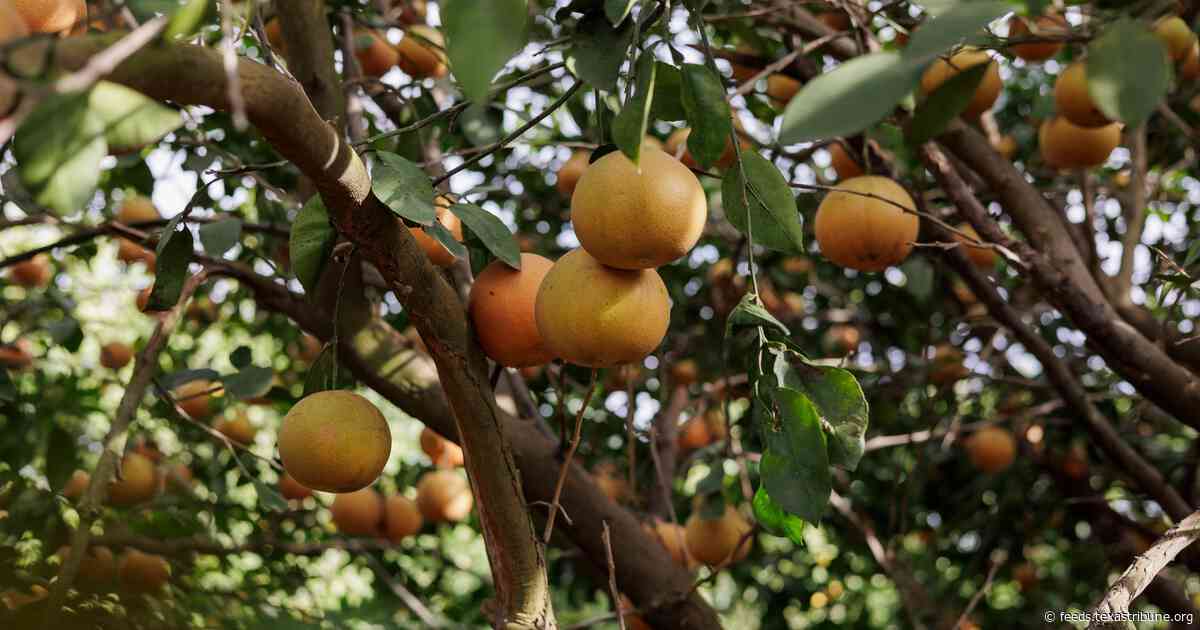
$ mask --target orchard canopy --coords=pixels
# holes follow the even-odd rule
[[[1180,628],[1195,625],[1200,592],[1200,380],[1200,53],[1197,0],[755,0],[0,0],[0,629],[218,628],[785,629]]]

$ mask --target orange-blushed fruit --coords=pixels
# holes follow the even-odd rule
[[[973,265],[981,269],[990,269],[994,267],[998,257],[996,251],[990,247],[981,246],[974,243],[982,241],[973,226],[966,224],[961,224],[956,228],[964,234],[953,233],[952,236],[962,249],[964,253]]]
[[[963,352],[948,344],[941,344],[935,348],[934,356],[930,364],[928,377],[931,383],[939,386],[952,384],[970,374],[970,370],[965,366]]]
[[[589,165],[590,151],[576,150],[557,172],[556,177],[556,189],[564,196],[570,199],[580,178]]]
[[[443,437],[429,427],[425,427],[420,434],[419,442],[422,450],[436,466],[443,468],[454,468],[464,465],[465,461],[464,453],[459,445]]]
[[[281,495],[288,500],[302,500],[313,495],[313,490],[298,482],[294,477],[285,472],[280,476],[279,483],[279,490]]]
[[[24,38],[29,35],[29,30],[22,16],[10,1],[0,1],[0,46],[7,44],[15,40]],[[18,99],[18,85],[4,72],[0,72],[0,121],[15,109]]]
[[[9,278],[12,283],[27,289],[46,287],[54,275],[49,258],[46,254],[40,253],[29,259],[12,265],[8,271]]]
[[[1015,155],[1019,147],[1015,138],[1012,135],[1006,134],[994,139],[991,143],[993,148],[1007,160],[1011,160]]]
[[[862,176],[865,172],[860,164],[861,155],[852,155],[843,141],[834,141],[825,147],[830,155],[831,165],[840,181]]]
[[[443,244],[425,232],[420,226],[409,228],[411,234],[434,264],[441,267],[447,267],[453,264],[456,258]],[[461,242],[463,239],[463,235],[461,222],[455,214],[449,210],[449,202],[443,198],[439,198],[435,204],[437,221],[452,234],[455,240]]]
[[[1200,42],[1196,42],[1192,47],[1184,60],[1180,62],[1177,74],[1177,78],[1179,82],[1194,82],[1200,75]]]
[[[752,539],[742,540],[745,535],[751,531],[751,526],[739,512],[732,506],[727,505],[722,515],[714,519],[705,518],[700,510],[695,511],[686,522],[686,542],[690,554],[699,561],[712,566],[740,561],[748,554],[752,545]]]
[[[373,30],[363,29],[355,32],[354,44],[355,56],[364,75],[371,77],[379,77],[385,74],[400,61],[400,56],[396,48],[391,45],[384,36]]]
[[[387,421],[377,407],[365,398],[353,392],[341,390],[329,390],[312,394],[302,399],[287,412],[278,433],[278,446],[284,469],[305,487],[328,492],[347,493],[367,487],[379,477],[390,455],[392,440]]]
[[[977,431],[967,439],[966,446],[970,460],[981,471],[990,474],[998,473],[1006,469],[1013,463],[1016,453],[1016,443],[1012,433],[1000,427],[990,426]]]
[[[91,589],[100,589],[113,585],[118,579],[118,568],[116,559],[110,548],[103,546],[89,545],[86,549],[77,572],[77,581],[79,585]],[[65,562],[70,550],[68,546],[62,546],[57,550],[56,555],[60,562]]]
[[[372,488],[366,487],[355,491],[337,494],[330,508],[332,519],[339,532],[350,535],[363,536],[379,535],[383,523],[384,503],[379,493]]]
[[[253,444],[257,431],[256,427],[252,424],[246,412],[242,410],[230,417],[223,418],[214,425],[215,429],[233,442],[244,446]]]
[[[695,383],[699,376],[699,367],[694,359],[683,359],[673,363],[668,370],[673,384],[686,386]]]
[[[119,238],[118,243],[117,259],[124,263],[130,265],[140,262],[144,263],[151,274],[156,270],[156,257],[155,253],[133,241],[125,238]]]
[[[83,495],[90,483],[90,474],[82,470],[75,470],[69,480],[65,483],[61,493],[64,497],[72,500],[77,499]]]
[[[423,518],[419,509],[414,501],[400,495],[392,495],[387,498],[385,504],[384,529],[387,539],[393,543],[397,543],[419,532],[423,525]]]
[[[87,6],[85,0],[9,0],[23,20],[29,30],[35,33],[66,33],[80,23],[86,23],[87,13]]]
[[[1032,41],[1012,45],[1008,48],[1014,56],[1029,62],[1040,62],[1055,56],[1062,49],[1064,42],[1052,40],[1056,37],[1060,37],[1069,32],[1070,26],[1061,15],[1054,13],[1048,13],[1034,18],[1030,28],[1029,18],[1013,17],[1009,24],[1009,39],[1029,39],[1037,37],[1044,37],[1051,41]]]
[[[0,345],[0,367],[16,370],[22,370],[31,366],[33,362],[32,347],[31,343],[26,339],[19,339],[13,343],[4,345]]]
[[[1198,40],[1195,34],[1184,19],[1176,15],[1162,17],[1154,26],[1154,33],[1164,44],[1170,57],[1177,61],[1184,59],[1193,45]]]
[[[660,344],[666,333],[670,317],[670,298],[662,279],[655,270],[622,270],[606,267],[581,248],[572,251],[560,258],[543,279],[536,301],[535,314],[538,328],[546,345],[554,355],[577,365],[601,368],[640,361]]]
[[[797,94],[802,86],[798,80],[783,74],[777,73],[770,75],[767,79],[767,85],[766,92],[768,96],[778,104],[785,105]]]
[[[680,565],[692,569],[695,564],[694,558],[690,563],[687,551],[686,530],[684,526],[660,519],[655,517],[652,522],[646,523],[643,528],[667,550],[673,561]]]
[[[989,65],[972,98],[962,114],[967,117],[973,118],[990,109],[999,96],[1002,86],[1002,82],[999,71],[999,66],[985,50],[965,49],[948,58],[935,61],[922,75],[920,86],[923,94],[928,95],[960,72],[985,63]]]
[[[1061,169],[1088,168],[1103,165],[1121,141],[1121,127],[1119,123],[1112,123],[1106,126],[1090,128],[1078,126],[1060,115],[1042,123],[1039,129],[1039,149],[1042,157],[1047,165]]]
[[[486,354],[499,364],[508,367],[528,367],[549,362],[554,357],[546,346],[538,329],[535,314],[537,295],[543,279],[553,266],[552,261],[536,254],[524,253],[520,255],[521,270],[514,270],[501,260],[494,260],[479,274],[471,288],[469,299],[469,311],[479,343]]]
[[[702,417],[692,417],[680,426],[678,436],[678,445],[681,451],[688,452],[707,446],[713,442],[713,437],[707,423]]]
[[[858,327],[850,324],[833,324],[822,337],[822,347],[826,354],[836,357],[845,357],[857,349],[861,341],[861,332]]]
[[[669,135],[664,144],[663,149],[667,154],[678,159],[686,166],[693,169],[699,165],[687,149],[687,141],[691,132],[691,128],[681,128],[675,130]],[[721,156],[715,161],[715,166],[720,169],[727,169],[736,163],[736,151],[731,140],[727,140],[725,148]],[[735,127],[739,129],[739,146],[742,151],[753,150],[753,145],[741,132],[741,125],[735,118]]]
[[[438,30],[425,25],[416,25],[409,28],[397,46],[398,65],[407,74],[418,79],[444,77],[448,71],[444,49],[444,38]]]
[[[111,505],[120,506],[131,506],[149,501],[158,493],[158,475],[154,462],[148,458],[138,453],[127,453],[122,460],[119,477],[110,482],[108,489],[108,501]]]
[[[919,221],[915,211],[915,203],[906,190],[893,180],[877,176],[862,176],[839,182],[838,190],[828,193],[819,205],[815,220],[815,233],[822,253],[826,258],[839,265],[866,272],[881,271],[904,260],[908,256],[917,237]]]
[[[1057,113],[1075,126],[1089,128],[1104,127],[1111,123],[1110,119],[1096,107],[1088,90],[1086,63],[1082,61],[1077,61],[1067,66],[1055,80],[1054,94]]]
[[[125,198],[117,213],[116,219],[120,222],[126,224],[135,224],[157,221],[162,218],[159,212],[150,199],[139,195],[130,195]]]
[[[117,370],[122,368],[132,360],[133,356],[133,351],[128,345],[118,342],[112,342],[102,346],[100,353],[100,364],[105,368]]]
[[[707,200],[703,189],[695,175],[679,161],[663,151],[648,148],[642,151],[639,164],[635,164],[619,151],[611,152],[593,163],[585,170],[576,187],[571,201],[571,220],[582,247],[603,265],[623,269],[646,269],[661,266],[686,254],[699,240],[707,219]]]
[[[162,556],[144,553],[135,549],[129,549],[122,555],[118,569],[121,586],[127,590],[137,593],[153,593],[162,589],[170,579],[171,571],[170,566]]]
[[[218,384],[207,380],[193,380],[182,384],[173,390],[173,397],[181,409],[192,419],[203,420],[210,418],[215,411],[213,397]]]
[[[473,506],[473,497],[468,480],[459,472],[451,470],[436,470],[425,473],[419,480],[416,487],[418,495],[417,505],[424,519],[431,522],[458,522],[467,518]]]

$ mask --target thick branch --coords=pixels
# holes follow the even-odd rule
[[[1133,562],[1110,588],[1093,610],[1093,621],[1089,624],[1088,628],[1125,627],[1124,625],[1098,622],[1094,619],[1100,614],[1126,613],[1132,602],[1179,553],[1194,542],[1200,535],[1200,512],[1196,512],[1185,518],[1170,529],[1144,553],[1137,556]]]
[[[1102,413],[1092,404],[1084,388],[1064,362],[1057,357],[1049,343],[1023,320],[1019,312],[1002,298],[990,281],[968,261],[963,253],[957,249],[946,251],[947,257],[996,320],[1010,329],[1013,334],[1041,363],[1049,380],[1083,423],[1099,447],[1144,491],[1160,503],[1165,511],[1176,519],[1184,518],[1192,509],[1154,466],[1140,456],[1121,436]],[[923,151],[924,157],[948,196],[983,238],[1011,245],[1034,268],[1041,268],[1045,263],[1041,256],[1022,243],[1008,239],[941,153],[927,146]]]
[[[1132,384],[1147,398],[1182,421],[1200,429],[1194,410],[1200,407],[1200,379],[1120,317],[1079,256],[1065,226],[1056,217],[1057,212],[1010,162],[991,149],[982,134],[957,121],[937,140],[987,181],[1000,198],[1006,210],[1030,241],[1029,245],[1013,242],[995,229],[989,234],[981,233],[989,242],[1012,243],[1022,259],[1029,258],[1031,278],[1047,298],[1068,316],[1112,369]]]

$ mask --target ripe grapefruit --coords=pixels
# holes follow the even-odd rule
[[[29,36],[29,30],[22,16],[10,1],[0,2],[0,46],[15,40]],[[16,108],[18,97],[18,85],[4,72],[0,72],[0,121]]]
[[[140,262],[144,263],[150,273],[154,273],[156,266],[156,256],[153,252],[129,239],[121,238],[118,241],[118,247],[117,258],[124,263],[130,265]]]
[[[278,446],[284,469],[306,487],[322,491],[344,493],[365,488],[375,481],[383,470],[391,451],[392,439],[387,422],[377,407],[365,398],[351,391],[331,390],[312,394],[302,399],[288,411],[278,432]]]
[[[991,474],[997,473],[1007,468],[1013,463],[1016,453],[1016,441],[1008,430],[999,427],[989,426],[975,432],[966,442],[966,446],[970,460],[976,467],[983,472]]]
[[[252,424],[246,412],[243,409],[231,417],[227,417],[222,419],[215,424],[214,428],[233,442],[242,445],[249,445],[253,444],[257,431],[256,427]]]
[[[679,428],[678,443],[680,450],[686,453],[707,446],[713,442],[713,437],[707,424],[702,417],[693,417],[688,420]]]
[[[1061,15],[1052,12],[1034,18],[1032,30],[1028,18],[1014,17],[1009,24],[1009,38],[1016,39],[1028,39],[1032,37],[1054,37],[1063,35],[1070,31],[1070,26]],[[1063,48],[1063,41],[1043,41],[1041,42],[1030,42],[1011,45],[1009,49],[1014,56],[1029,62],[1040,62],[1055,56]]]
[[[425,473],[419,480],[416,487],[418,492],[417,505],[424,519],[433,522],[455,522],[464,520],[468,517],[473,506],[473,497],[468,480],[460,473],[450,470],[436,470]]]
[[[706,519],[698,509],[686,522],[686,541],[688,549],[692,556],[701,562],[712,566],[719,565],[728,559],[731,563],[739,561],[747,555],[752,545],[752,539],[748,539],[739,546],[742,537],[751,530],[751,526],[733,506],[727,505],[723,514],[716,519]]]
[[[37,33],[66,33],[79,23],[86,23],[87,11],[85,0],[11,0],[12,5],[20,15],[30,31]]]
[[[793,78],[783,74],[777,73],[770,75],[767,79],[767,87],[766,92],[769,97],[781,106],[789,103],[802,87],[800,82]]]
[[[302,500],[313,495],[313,490],[304,486],[297,481],[290,475],[285,472],[280,476],[279,485],[279,490],[282,496],[288,500]]]
[[[421,227],[410,227],[409,229],[414,238],[434,264],[441,267],[447,267],[453,264],[456,259],[454,255],[435,239],[427,234]],[[463,235],[461,222],[456,215],[449,210],[449,202],[443,198],[438,198],[436,205],[436,211],[437,221],[454,235],[455,240],[462,242]]]
[[[973,242],[982,242],[973,226],[964,223],[957,226],[959,230],[969,236],[971,240],[959,234],[953,234],[954,240],[959,243],[962,250],[973,265],[981,269],[992,269],[998,259],[996,251],[989,247],[983,247],[973,244]]]
[[[576,150],[557,172],[556,177],[556,188],[563,196],[570,198],[573,193],[580,178],[589,165],[590,152],[583,150]]]
[[[836,357],[845,357],[858,348],[861,341],[861,333],[858,327],[850,324],[834,324],[827,330],[822,339],[822,347],[826,354]]]
[[[5,345],[0,345],[0,367],[16,370],[26,369],[32,365],[33,359],[31,345],[27,339],[19,339],[13,343]]]
[[[121,584],[125,589],[137,593],[151,593],[156,592],[163,588],[169,580],[171,573],[170,566],[162,556],[147,554],[134,549],[129,549],[122,555],[119,566],[119,573]]]
[[[337,494],[330,508],[333,521],[339,531],[349,535],[374,536],[381,532],[384,510],[383,499],[373,488],[365,487],[352,492]]]
[[[9,269],[9,278],[12,283],[27,289],[46,287],[54,275],[47,254],[42,253],[24,261],[12,265]]]
[[[1002,87],[1002,83],[998,65],[985,50],[965,49],[946,59],[938,59],[926,70],[921,79],[921,90],[924,95],[930,94],[952,77],[965,70],[985,63],[990,65],[963,113],[964,117],[975,118],[992,107],[998,97]]]
[[[173,396],[179,406],[190,418],[198,420],[205,420],[211,417],[216,410],[212,399],[214,394],[213,390],[218,386],[214,382],[206,380],[193,380],[176,387],[173,391]]]
[[[499,364],[508,367],[525,367],[547,363],[554,357],[544,343],[536,323],[535,310],[537,295],[543,279],[553,266],[551,261],[536,254],[524,253],[520,255],[521,268],[518,272],[499,260],[492,262],[478,275],[470,291],[469,311],[479,343],[486,354]]]
[[[864,171],[860,163],[861,155],[852,155],[845,145],[843,141],[835,141],[826,146],[826,148],[830,155],[831,165],[835,171],[839,180],[845,180],[857,177],[863,175]]]
[[[691,128],[681,128],[673,131],[666,140],[663,149],[667,154],[678,159],[687,167],[694,168],[699,166],[687,149],[687,141],[691,132]],[[715,163],[716,168],[727,169],[736,163],[736,153],[731,140],[727,140],[725,150]],[[735,126],[739,131],[739,145],[742,151],[753,150],[753,145],[741,132],[741,125],[735,118]]]
[[[839,183],[839,190],[827,194],[818,208],[815,220],[815,232],[822,254],[834,263],[861,271],[881,271],[904,260],[910,252],[918,233],[919,221],[917,215],[901,209],[915,210],[915,203],[907,191],[893,180],[877,176],[862,176]]]
[[[563,256],[543,279],[537,298],[535,312],[538,328],[546,345],[556,356],[577,365],[601,368],[640,361],[660,344],[666,333],[670,317],[670,298],[661,277],[654,270],[622,270],[605,267],[580,247]]]
[[[444,39],[441,33],[434,28],[424,25],[416,25],[409,28],[396,48],[399,66],[407,74],[418,79],[444,77],[448,71],[444,49]]]
[[[463,465],[465,461],[463,451],[459,445],[448,440],[426,426],[422,431],[419,439],[421,448],[436,466],[443,468],[455,468]]]
[[[373,30],[364,29],[355,32],[355,56],[364,75],[371,77],[380,77],[398,64],[400,57],[396,49],[389,43],[385,37]]]
[[[158,477],[155,465],[150,459],[137,453],[127,453],[122,460],[119,477],[109,483],[108,492],[108,501],[111,505],[120,506],[131,506],[151,500],[156,494],[158,490]]]
[[[1056,80],[1054,90],[1057,114],[1077,126],[1088,128],[1104,127],[1112,122],[1096,107],[1088,91],[1086,68],[1085,61],[1076,61],[1064,69]]]
[[[1196,35],[1192,31],[1187,22],[1179,16],[1172,15],[1164,17],[1157,22],[1154,28],[1155,35],[1164,43],[1171,58],[1176,61],[1184,59],[1196,41]]]
[[[571,216],[575,231],[583,248],[604,265],[624,269],[645,269],[661,266],[686,254],[699,240],[707,218],[707,201],[704,191],[695,175],[680,162],[663,151],[648,148],[642,151],[639,165],[635,166],[622,152],[613,151],[590,165],[580,179],[572,197]]]
[[[671,557],[676,563],[689,569],[694,568],[695,562],[689,563],[687,551],[686,530],[684,526],[656,518],[652,522],[645,525],[646,531],[661,544],[665,547]]]
[[[1121,143],[1121,124],[1113,123],[1103,127],[1090,128],[1077,126],[1061,115],[1043,122],[1039,130],[1039,148],[1043,159],[1049,166],[1062,169],[1089,168],[1104,164],[1114,149]]]
[[[415,502],[401,495],[393,495],[386,498],[384,519],[386,536],[394,545],[400,542],[405,538],[414,535],[420,531],[423,525],[422,515]]]
[[[150,199],[139,195],[131,195],[126,197],[118,211],[116,218],[119,222],[129,225],[160,220],[162,217]]]
[[[111,550],[104,546],[89,545],[86,549],[77,572],[77,583],[81,586],[91,589],[101,589],[116,582],[118,575],[117,562]],[[62,546],[57,550],[56,555],[60,562],[65,562],[69,553],[70,547]]]
[[[118,342],[112,342],[102,346],[100,354],[100,364],[105,368],[117,370],[122,368],[132,360],[133,356],[133,351],[128,345]]]

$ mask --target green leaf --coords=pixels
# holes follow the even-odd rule
[[[927,62],[934,56],[942,54],[972,35],[980,34],[984,27],[1012,10],[1010,6],[1003,2],[975,0],[961,2],[941,13],[914,31],[902,54],[907,58]]]
[[[1130,19],[1122,19],[1115,22],[1088,46],[1086,69],[1089,94],[1098,109],[1111,119],[1135,126],[1146,120],[1163,101],[1169,91],[1172,73],[1171,64],[1166,47],[1160,39],[1138,22]]]
[[[632,20],[615,29],[602,13],[591,13],[584,17],[578,24],[568,55],[574,73],[581,79],[596,88],[604,90],[611,90],[615,88],[620,69],[625,60],[633,35]]]
[[[306,374],[303,393],[304,398],[314,393],[336,388],[334,376],[337,361],[336,354],[332,345],[327,344],[322,349],[318,357],[308,369]]]
[[[807,83],[785,108],[781,125],[780,140],[782,144],[791,144],[831,137],[852,135],[874,124],[884,117],[911,91],[918,81],[922,65],[909,61],[896,52],[877,52],[853,59]]]
[[[249,347],[244,345],[236,348],[230,356],[230,362],[234,367],[239,369],[247,367],[252,362],[252,352]]]
[[[52,95],[43,100],[20,126],[15,136],[12,147],[21,182],[35,202],[63,215],[79,212],[92,197],[101,176],[100,162],[108,153],[102,121],[90,112],[88,92],[63,95]]]
[[[325,207],[319,195],[314,195],[301,209],[294,222],[289,236],[289,255],[292,268],[305,290],[310,293],[315,292],[321,274],[331,255],[336,239],[336,232],[330,221]]]
[[[434,190],[429,176],[414,163],[396,154],[382,151],[376,154],[379,161],[372,174],[373,178],[372,189],[376,196],[397,215],[421,226],[428,226],[434,223],[436,215]]]
[[[231,218],[201,225],[198,230],[201,244],[205,252],[214,257],[220,257],[232,248],[239,242],[242,229],[242,221],[237,218]]]
[[[76,440],[74,435],[55,423],[51,425],[47,439],[45,454],[47,481],[52,489],[61,490],[76,468]]]
[[[188,38],[196,32],[204,20],[211,7],[211,0],[188,0],[185,5],[173,14],[164,30],[163,36],[164,40],[170,42]]]
[[[788,379],[786,386],[804,393],[815,407],[820,416],[832,431],[828,445],[828,454],[831,463],[851,470],[855,470],[865,450],[865,435],[869,421],[869,407],[861,386],[852,373],[840,368],[809,365],[797,368],[794,372],[798,380]]]
[[[753,505],[755,517],[759,524],[770,533],[786,537],[798,545],[804,545],[803,534],[806,523],[801,519],[788,513],[777,503],[772,499],[764,486],[760,486],[755,493],[753,500]]]
[[[528,10],[526,0],[444,0],[440,13],[446,40],[446,52],[452,71],[467,98],[476,103],[486,103],[491,81],[510,59],[524,47],[527,41]]]
[[[287,510],[288,506],[286,501],[277,490],[259,479],[253,477],[252,482],[259,499],[257,504],[269,512],[282,512]]]
[[[53,342],[63,347],[72,353],[77,351],[83,340],[84,336],[79,322],[74,317],[68,316],[47,325],[47,329]]]
[[[685,64],[682,68],[682,102],[691,131],[687,140],[688,150],[699,165],[705,167],[717,161],[724,154],[732,129],[731,113],[720,78],[709,67],[699,64]]]
[[[466,256],[468,252],[464,244],[455,239],[453,234],[439,222],[436,222],[431,225],[423,228],[425,233],[439,242],[456,258],[462,258]]]
[[[513,234],[499,218],[478,206],[470,204],[454,204],[450,209],[462,222],[470,232],[474,234],[495,257],[514,269],[520,270],[520,253],[519,246]],[[446,231],[452,241],[452,235]],[[452,253],[454,249],[448,246]]]
[[[652,102],[652,117],[659,120],[672,121],[682,121],[688,117],[682,101],[682,73],[677,67],[660,61],[656,63],[656,77]]]
[[[635,165],[639,163],[641,150],[650,121],[650,117],[657,65],[652,55],[643,53],[638,64],[636,90],[612,123],[612,137],[619,148]]]
[[[918,106],[906,129],[908,142],[914,147],[922,144],[938,135],[949,123],[966,109],[974,95],[976,88],[983,79],[990,67],[989,63],[976,65],[956,74],[940,86]]]
[[[605,0],[605,13],[609,20],[614,26],[618,26],[631,11],[637,0]]]
[[[99,81],[92,90],[89,102],[91,113],[101,121],[109,150],[114,153],[126,153],[156,142],[182,125],[183,121],[179,111],[167,107],[130,88],[106,81]]]
[[[772,397],[779,414],[774,422],[760,416],[760,426],[765,446],[760,471],[763,486],[783,510],[809,522],[819,522],[827,506],[832,486],[826,440],[816,408],[804,394],[789,389],[777,388],[772,391]]]
[[[157,247],[157,253],[155,280],[146,308],[148,312],[169,310],[178,303],[187,277],[188,266],[192,260],[194,245],[192,234],[187,228],[176,231],[170,223],[163,232]]]
[[[742,156],[742,168],[731,167],[722,180],[722,201],[727,220],[739,230],[751,236],[754,243],[770,249],[791,253],[802,253],[804,233],[794,196],[784,177],[772,162],[753,152],[744,152]]]
[[[266,367],[248,366],[233,374],[223,375],[219,378],[224,386],[227,394],[238,399],[256,398],[266,394],[270,389],[274,373],[272,369]]]
[[[786,336],[790,334],[789,328],[777,319],[761,305],[757,303],[754,294],[748,292],[744,295],[739,303],[729,315],[726,325],[726,335],[727,339],[739,329],[750,327],[763,327],[777,330]]]

